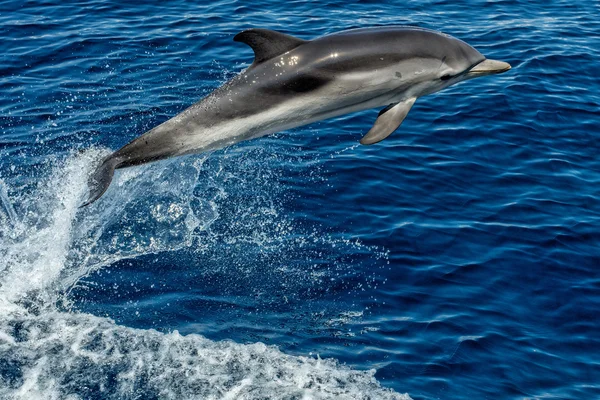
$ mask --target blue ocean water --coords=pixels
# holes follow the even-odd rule
[[[427,399],[600,398],[600,113],[600,4],[596,1],[413,1],[386,3],[363,0],[313,2],[291,1],[140,2],[99,0],[64,2],[0,0],[0,398],[137,399],[166,398],[233,399],[286,398]],[[200,99],[252,63],[252,50],[231,40],[237,32],[252,27],[270,28],[307,39],[349,28],[401,24],[437,29],[466,41],[488,57],[509,62],[514,68],[506,74],[468,81],[417,101],[401,128],[388,139],[371,147],[357,144],[376,118],[376,109],[249,141],[218,151],[120,170],[105,197],[86,209],[77,209],[86,192],[86,178],[99,159]]]

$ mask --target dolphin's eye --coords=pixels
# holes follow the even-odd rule
[[[451,77],[451,75],[450,74],[447,74],[443,75],[440,79],[443,81],[449,80]]]

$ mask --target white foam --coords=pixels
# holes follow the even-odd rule
[[[84,314],[54,312],[43,316],[13,316],[10,321],[1,323],[0,330],[18,332],[18,339],[6,340],[4,336],[0,336],[0,358],[19,366],[21,374],[18,380],[0,385],[0,397],[21,398],[64,398],[70,394],[82,399],[91,393],[102,398],[245,399],[330,399],[349,398],[406,399],[410,398],[380,387],[373,376],[375,371],[355,371],[332,360],[285,355],[275,347],[260,343],[244,345],[227,341],[215,342],[198,335],[163,334],[153,330],[138,330],[119,326],[107,319]]]
[[[81,313],[60,311],[56,304],[66,296],[62,293],[91,271],[108,266],[118,260],[190,246],[197,231],[208,228],[218,217],[218,208],[212,198],[204,199],[199,216],[188,205],[203,159],[187,167],[187,171],[174,175],[163,164],[144,168],[145,180],[134,179],[140,170],[131,170],[116,177],[115,186],[127,185],[127,191],[108,192],[103,200],[82,212],[77,208],[86,191],[86,181],[91,165],[105,153],[96,149],[72,157],[63,162],[57,161],[51,172],[33,192],[11,199],[7,191],[0,194],[8,218],[0,219],[0,253],[3,257],[0,268],[0,398],[31,399],[135,398],[260,399],[322,399],[337,398],[410,399],[406,396],[381,387],[374,377],[375,371],[355,371],[333,360],[285,355],[276,348],[259,343],[243,345],[228,341],[211,341],[199,335],[168,334],[119,326],[112,320]],[[144,222],[154,227],[141,235],[129,235],[136,230],[136,203],[129,200],[143,195],[148,188],[158,196]],[[252,239],[267,244],[269,240],[258,234]],[[120,224],[125,213],[129,219]],[[16,211],[11,204],[18,202]]]

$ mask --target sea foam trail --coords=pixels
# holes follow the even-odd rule
[[[140,330],[122,327],[107,319],[84,314],[55,312],[41,316],[28,315],[20,316],[13,315],[8,322],[2,322],[0,330],[0,358],[15,369],[14,375],[4,373],[0,397],[17,398],[115,398],[280,399],[409,399],[409,397],[381,388],[373,376],[375,371],[354,371],[334,361],[285,355],[274,347],[260,343],[244,345],[227,341],[215,342],[198,335],[181,336],[176,332],[165,334],[152,330]]]
[[[77,208],[85,193],[87,177],[91,167],[104,153],[95,149],[57,162],[48,177],[30,193],[9,197],[10,190],[1,193],[4,212],[0,221],[0,254],[3,260],[0,269],[0,398],[31,399],[127,398],[274,399],[409,399],[408,395],[403,395],[381,387],[374,377],[375,371],[355,371],[335,361],[286,355],[275,347],[262,344],[239,344],[229,341],[212,341],[196,334],[182,336],[175,331],[169,334],[120,326],[110,319],[77,312],[67,312],[57,306],[63,300],[65,290],[92,271],[122,259],[189,246],[195,231],[207,226],[218,217],[218,211],[208,205],[201,219],[189,208],[189,193],[174,192],[159,178],[166,172],[160,165],[144,170],[151,182],[158,182],[156,189],[159,194],[171,193],[151,236],[133,239],[126,235],[127,228],[116,233],[113,229],[119,218],[118,208],[126,207],[128,201],[108,196],[102,203],[81,213]],[[201,160],[180,178],[191,180],[176,186],[180,189],[196,179]],[[138,194],[149,181],[128,185],[129,197]],[[134,171],[120,175],[117,186],[132,179],[138,173]]]

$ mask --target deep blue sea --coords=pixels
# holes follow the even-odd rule
[[[600,390],[600,2],[593,0],[402,1],[340,0],[317,2],[267,0],[163,1],[18,1],[0,1],[0,399],[599,399]],[[78,209],[87,192],[87,179],[99,159],[191,105],[246,68],[254,59],[251,48],[233,41],[234,34],[251,27],[267,28],[309,39],[346,29],[386,25],[412,25],[439,30],[468,42],[489,58],[508,61],[514,69],[504,74],[471,80],[418,100],[400,129],[380,144],[362,147],[358,142],[373,124],[379,110],[370,110],[241,143],[212,153],[187,156],[120,170],[105,196],[88,208]]]

